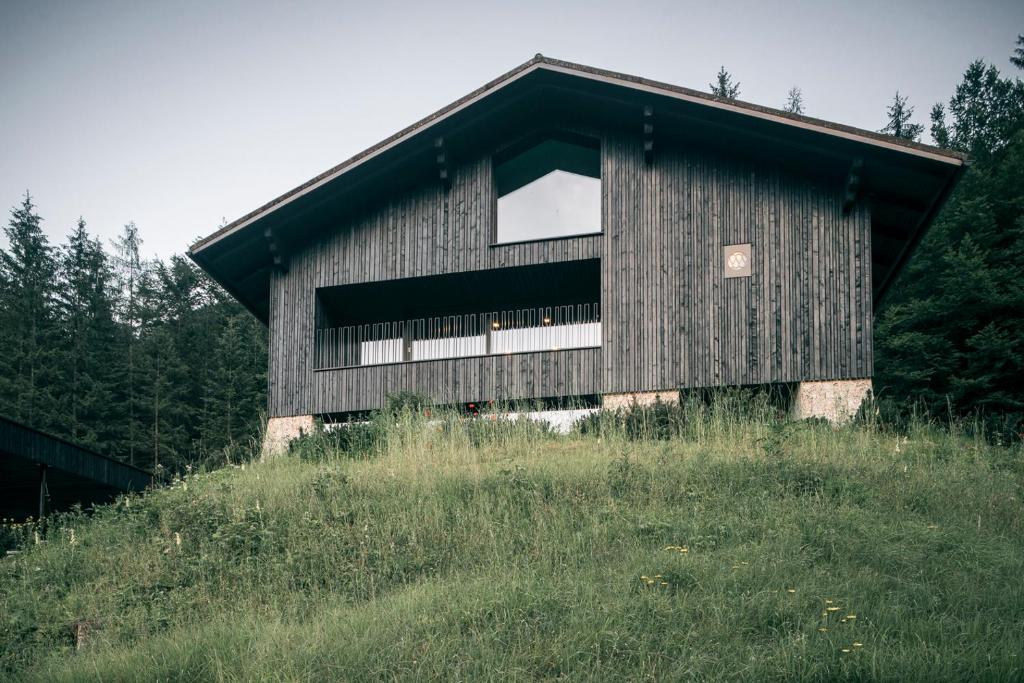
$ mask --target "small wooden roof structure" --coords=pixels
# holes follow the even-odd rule
[[[873,289],[876,307],[953,188],[967,161],[961,153],[873,132],[643,78],[549,58],[539,55],[416,123],[282,195],[193,244],[188,255],[259,318],[267,321],[270,271],[287,266],[287,252],[319,232],[336,227],[343,216],[419,180],[438,176],[438,148],[454,163],[525,128],[560,120],[577,121],[581,118],[639,133],[643,124],[655,120],[653,145],[664,139],[768,159],[790,169],[845,186],[848,203],[866,199],[872,206]]]
[[[40,516],[47,511],[68,509],[77,503],[83,506],[108,502],[119,493],[143,490],[152,483],[152,474],[143,470],[93,452],[0,416],[0,517],[20,519]]]

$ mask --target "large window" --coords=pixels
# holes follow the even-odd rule
[[[416,361],[599,347],[601,343],[600,290],[600,260],[592,259],[320,288],[317,290],[314,363],[317,370]]]
[[[498,197],[496,243],[508,243],[562,237],[601,232],[601,203],[600,148],[597,140],[581,136],[560,135],[531,141],[504,152],[495,158],[495,180]]]

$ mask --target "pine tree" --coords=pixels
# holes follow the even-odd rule
[[[783,109],[785,111],[796,114],[804,114],[804,106],[802,92],[800,88],[794,85],[789,91],[787,97],[787,101]]]
[[[915,109],[909,105],[908,98],[900,95],[897,91],[893,101],[887,109],[888,124],[879,131],[898,138],[917,141],[924,130],[923,125],[912,123],[911,118]]]
[[[37,212],[27,191],[21,205],[13,209],[11,218],[5,230],[10,250],[0,250],[0,341],[0,410],[14,419],[44,430],[52,430],[61,421],[52,399],[55,382],[54,351],[60,342],[55,324],[54,305],[52,297],[56,268],[52,250],[41,228],[41,219]]]
[[[735,99],[739,96],[739,82],[734,83],[731,74],[722,66],[716,77],[716,81],[708,85],[712,94],[722,98]]]

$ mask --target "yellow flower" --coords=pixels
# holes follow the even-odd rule
[[[831,604],[834,602],[830,599],[825,599],[825,604]]]
[[[835,612],[840,610],[842,608],[835,606],[830,606],[825,609],[829,612]]]
[[[849,620],[855,620],[857,617],[857,615],[855,614],[847,614],[845,618]]]
[[[854,648],[858,648],[862,647],[862,643],[858,642],[854,642],[853,645]]]
[[[825,627],[819,627],[818,630],[820,632],[827,632],[829,628]]]
[[[792,588],[787,589],[787,591],[788,593],[793,594],[796,592],[796,589]]]

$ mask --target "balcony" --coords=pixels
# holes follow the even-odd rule
[[[601,343],[599,260],[590,260],[356,285],[318,290],[317,324],[315,332],[314,369],[325,370],[398,363],[599,347]],[[512,306],[494,306],[504,301]]]

